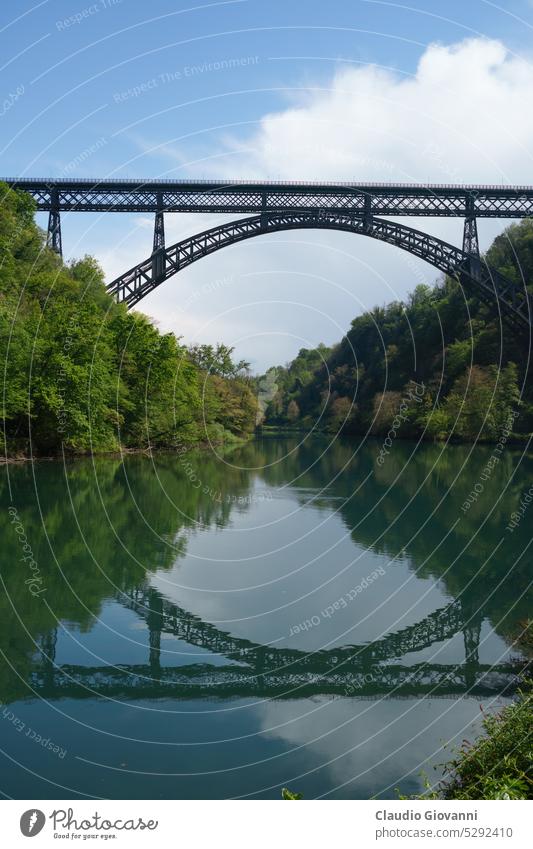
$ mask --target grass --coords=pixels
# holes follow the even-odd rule
[[[533,697],[532,682],[528,682],[528,688],[520,691],[516,700],[498,712],[485,715],[483,721],[483,734],[472,743],[465,742],[454,757],[445,767],[445,777],[437,789],[432,791],[427,780],[428,793],[409,798],[425,799],[491,800],[514,799],[533,799]]]

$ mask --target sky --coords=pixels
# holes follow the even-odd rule
[[[421,0],[406,4],[381,0],[229,0],[222,2],[155,0],[18,0],[0,5],[0,176],[267,179],[533,184],[533,0],[507,0],[501,4],[480,0]],[[301,230],[255,238],[205,258],[158,287],[138,305],[164,331],[172,330],[188,343],[223,341],[252,363],[254,372],[292,359],[300,348],[339,341],[355,316],[377,304],[404,298],[419,282],[434,283],[437,270],[394,247],[346,233]],[[91,253],[99,260],[109,281],[151,253],[153,218],[147,215],[71,213],[62,216],[63,249],[67,260]],[[165,219],[167,245],[229,218],[219,216],[168,214]],[[453,219],[410,219],[407,223],[460,245],[463,222]],[[485,249],[508,222],[480,220],[481,247]]]

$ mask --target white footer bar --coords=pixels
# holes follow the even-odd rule
[[[456,847],[533,847],[533,831],[529,822],[533,813],[532,802],[510,801],[450,802],[303,801],[289,806],[281,801],[165,801],[158,800],[114,801],[8,801],[0,802],[1,844],[7,847],[28,846],[30,838],[35,838],[34,848],[67,844],[132,847],[156,847],[160,849],[175,849],[180,846],[223,849],[269,849],[276,847],[352,847],[359,849],[372,846],[422,848],[452,845]]]

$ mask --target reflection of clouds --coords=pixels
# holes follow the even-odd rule
[[[309,713],[304,713],[300,702],[265,702],[256,707],[266,737],[281,740],[292,747],[305,746],[305,765],[300,764],[300,772],[322,766],[329,773],[328,778],[320,777],[316,786],[336,785],[352,782],[341,791],[343,796],[367,798],[390,786],[386,796],[394,798],[394,788],[403,775],[412,773],[413,793],[419,781],[420,770],[426,770],[433,782],[440,774],[431,768],[447,759],[449,751],[434,751],[437,747],[449,742],[458,746],[465,735],[469,737],[480,729],[480,711],[477,699],[452,701],[444,699],[361,701],[356,699],[315,697],[307,703]],[[299,783],[295,775],[287,774],[285,782],[293,781],[293,789],[305,788],[305,777]],[[313,787],[313,775],[308,780]]]
[[[449,600],[431,579],[415,577],[408,559],[393,560],[354,543],[341,517],[308,507],[293,513],[296,501],[286,498],[253,503],[250,510],[232,518],[232,527],[246,532],[221,534],[215,529],[199,529],[190,539],[185,556],[179,560],[173,571],[154,576],[151,582],[165,597],[208,622],[224,622],[219,629],[261,644],[271,644],[312,652],[328,645],[337,646],[364,643],[422,620],[436,609],[445,606]],[[320,612],[348,593],[377,567],[386,572],[345,607],[338,610],[329,618],[323,617],[318,627],[289,636],[293,627]],[[288,512],[293,514],[285,521]]]

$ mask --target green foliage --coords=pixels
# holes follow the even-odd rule
[[[128,313],[123,305],[118,305],[106,294],[103,272],[95,260],[87,256],[67,266],[45,246],[44,237],[33,221],[33,208],[28,196],[0,185],[0,348],[4,373],[2,409],[8,453],[28,452],[47,453],[61,451],[108,451],[120,448],[174,447],[210,439],[220,440],[249,434],[255,425],[256,403],[250,382],[243,374],[248,364],[232,362],[233,349],[225,346],[198,346],[190,352],[171,334],[161,334],[148,318],[139,313]]]
[[[234,347],[229,347],[223,344],[217,344],[214,348],[212,345],[204,344],[202,345],[194,345],[189,347],[189,354],[192,361],[202,370],[223,377],[234,377],[241,376],[248,373],[251,364],[243,360],[234,363],[232,358],[234,351]]]
[[[290,791],[288,788],[282,788],[282,800],[299,800],[303,799],[303,795],[301,794]]]
[[[487,368],[472,366],[455,381],[444,405],[444,412],[447,416],[455,434],[468,440],[474,440],[480,436],[492,441],[496,441],[505,429],[513,410],[517,408],[520,400],[517,382],[517,369],[515,363],[510,363],[499,371],[494,365]]]
[[[447,776],[441,787],[417,798],[427,799],[434,798],[472,800],[533,799],[533,691],[521,691],[517,700],[498,713],[487,714],[483,720],[484,733],[472,744],[465,742],[454,759],[446,767]]]
[[[332,349],[301,350],[293,362],[276,370],[277,392],[266,407],[264,421],[265,426],[317,428],[331,432],[387,434],[413,382],[426,388],[421,403],[406,403],[401,408],[401,428],[394,428],[398,436],[414,438],[498,441],[512,411],[520,411],[520,418],[513,422],[513,431],[524,434],[533,431],[533,388],[526,371],[529,358],[527,335],[511,330],[500,321],[496,311],[478,299],[474,290],[462,289],[456,280],[446,279],[432,287],[419,284],[405,302],[394,302],[385,307],[377,307],[354,319],[346,336]],[[518,281],[524,278],[533,290],[533,222],[525,220],[497,238],[488,253],[488,259],[494,267]]]
[[[487,261],[510,279],[518,283],[526,282],[529,292],[533,291],[533,228],[530,221],[526,220],[522,222],[510,225],[504,232],[497,236],[487,253]]]
[[[263,389],[264,401],[261,405],[261,411],[265,422],[271,425],[279,425],[299,423],[301,410],[300,400],[306,388],[315,384],[318,371],[323,367],[331,353],[330,349],[320,343],[316,349],[301,349],[295,359],[288,366],[271,368],[267,373],[258,380],[259,390]],[[304,406],[308,406],[304,401]]]
[[[515,638],[518,647],[529,654],[533,651],[533,619],[528,618],[519,622],[519,630]]]

